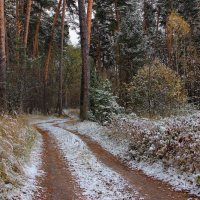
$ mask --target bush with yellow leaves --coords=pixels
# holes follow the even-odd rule
[[[128,105],[129,109],[130,109],[138,114],[145,115],[156,116],[160,115],[165,116],[172,114],[178,108],[185,103],[187,99],[186,93],[184,89],[184,84],[180,77],[175,72],[165,65],[161,63],[156,59],[152,64],[146,65],[141,69],[139,70],[137,75],[133,77],[132,82],[128,85],[127,89],[127,93],[129,101]]]

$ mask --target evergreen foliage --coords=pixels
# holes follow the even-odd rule
[[[117,97],[113,95],[110,82],[107,80],[103,81],[100,81],[95,83],[93,87],[91,89],[90,103],[90,107],[91,111],[94,116],[96,120],[102,123],[106,123],[111,121],[113,113],[114,114],[119,114],[122,110],[122,108],[118,105],[117,101]]]
[[[140,10],[140,6],[135,0],[132,4],[127,7],[126,7],[125,11],[122,15],[121,25],[121,29],[118,35],[117,45],[119,45],[120,56],[119,61],[120,69],[122,74],[121,81],[125,82],[129,82],[131,77],[137,73],[138,69],[139,69],[144,65],[145,61],[145,50],[146,44],[144,40],[144,37],[142,24],[142,20],[139,16],[141,15]]]
[[[132,0],[126,0],[122,1],[116,0],[94,0],[93,5],[93,13],[90,51],[89,54],[94,63],[94,72],[102,81],[109,80],[112,89],[110,93],[119,97],[119,103],[123,106],[128,106],[129,109],[138,111],[135,107],[129,108],[129,98],[126,94],[127,88],[135,75],[140,73],[143,66],[147,65],[157,58],[174,73],[182,79],[187,95],[187,102],[200,106],[200,39],[200,4],[198,0],[191,1],[187,0],[170,1],[168,0],[146,0],[142,1]],[[61,58],[61,53],[60,49],[61,45],[62,4],[58,7],[58,1],[52,0],[32,0],[27,45],[24,44],[24,39],[27,28],[26,18],[28,13],[28,0],[20,1],[11,1],[5,0],[5,45],[7,62],[6,63],[6,74],[2,71],[3,76],[6,77],[6,96],[0,98],[7,104],[7,111],[17,110],[27,112],[31,112],[35,110],[41,111],[46,105],[48,111],[57,111],[59,83],[59,66],[60,60],[63,60],[64,65],[63,96],[63,101],[77,106],[80,102],[79,91],[81,79],[79,80],[81,73],[79,47],[75,48],[69,45],[69,30],[71,26],[79,32],[78,23],[74,19],[78,18],[77,6],[75,0],[71,0],[67,1],[66,15],[64,26],[64,41],[65,49],[63,59],[59,59]],[[57,19],[54,25],[54,16],[57,10],[59,10]],[[160,74],[161,77],[165,76],[165,69]],[[160,109],[157,103],[155,109]],[[48,66],[44,65],[48,59]],[[46,76],[48,76],[47,80],[43,81]],[[157,93],[162,93],[158,88]],[[46,99],[46,104],[41,103]],[[72,98],[76,99],[73,104]],[[149,101],[144,96],[145,101]],[[137,86],[139,91],[140,86]],[[99,88],[103,90],[106,88]]]

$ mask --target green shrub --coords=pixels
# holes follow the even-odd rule
[[[111,119],[113,114],[117,114],[121,112],[122,108],[118,105],[117,101],[117,97],[113,95],[111,88],[111,83],[108,80],[104,81],[98,81],[100,82],[91,88],[90,104],[90,108],[92,113],[97,121],[100,121],[101,123],[110,122]]]

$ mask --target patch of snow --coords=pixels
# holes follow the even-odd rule
[[[63,109],[63,111],[64,115],[65,115],[71,118],[76,119],[78,120],[79,118],[79,110],[75,109]]]
[[[63,122],[63,123],[67,120],[65,119],[59,119],[55,117],[50,117],[50,118],[42,120],[40,119],[31,120],[30,123],[30,125],[36,124],[51,123],[58,123],[56,122],[61,123]]]
[[[159,180],[170,183],[173,187],[174,189],[179,191],[184,190],[189,191],[193,194],[198,195],[199,193],[198,189],[194,186],[196,185],[191,184],[193,180],[192,179],[187,173],[183,174],[184,175],[179,174],[179,172],[173,168],[170,167],[166,169],[165,167],[164,169],[162,162],[158,162],[150,164],[142,161],[138,163],[139,162],[133,161],[129,161],[129,166],[135,169],[137,169],[141,170],[146,174]],[[187,181],[190,180],[191,182]]]
[[[108,128],[97,123],[96,122],[84,121],[85,122],[80,122],[76,124],[69,124],[63,123],[59,124],[60,127],[65,128],[72,130],[76,130],[81,134],[89,136],[92,139],[97,142],[105,149],[114,155],[118,156],[122,156],[124,159],[124,155],[128,152],[128,149],[130,141],[127,140],[129,139],[123,138],[123,139],[119,137],[113,137],[113,135],[111,131]]]

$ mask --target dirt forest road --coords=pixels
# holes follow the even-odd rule
[[[41,123],[34,125],[36,129],[40,132],[43,138],[44,143],[43,147],[44,147],[42,159],[43,159],[43,163],[42,167],[46,175],[38,180],[41,189],[40,193],[40,197],[34,199],[49,200],[69,200],[100,199],[118,200],[135,199],[141,200],[145,199],[150,200],[178,200],[195,199],[197,198],[192,198],[185,192],[180,192],[174,191],[170,185],[154,179],[145,175],[143,172],[131,169],[124,163],[110,153],[101,146],[86,135],[82,135],[76,131],[70,129],[70,126],[64,129],[60,125],[63,123],[68,124],[72,123],[76,123],[75,120],[66,120],[66,122],[53,120],[48,122],[48,126],[53,130],[49,131],[46,127],[40,126]],[[63,134],[72,134],[80,139],[87,147],[92,153],[96,157],[97,161],[101,163],[108,168],[118,174],[121,178],[127,182],[128,186],[124,188],[123,194],[129,193],[130,196],[123,195],[119,196],[116,191],[116,197],[112,196],[110,198],[104,197],[100,194],[105,192],[103,191],[97,191],[99,197],[94,198],[86,193],[87,188],[82,188],[80,184],[80,180],[73,174],[74,170],[71,165],[61,151],[59,144],[56,139],[52,133],[55,130],[64,130]],[[109,184],[108,183],[104,184],[109,187],[111,191],[114,187],[118,187],[115,182],[111,180]],[[91,181],[95,183],[95,177],[90,177]],[[133,191],[129,189],[133,187]]]
[[[43,137],[44,144],[43,157],[42,155],[43,165],[42,165],[44,173],[45,171],[46,177],[39,179],[40,187],[44,189],[41,192],[40,199],[43,200],[82,200],[86,199],[80,196],[82,192],[78,185],[76,183],[70,171],[68,166],[67,165],[58,149],[55,139],[49,136],[48,132],[38,127],[36,127],[36,128],[40,134],[41,133]],[[39,198],[37,197],[34,199],[36,200]]]

